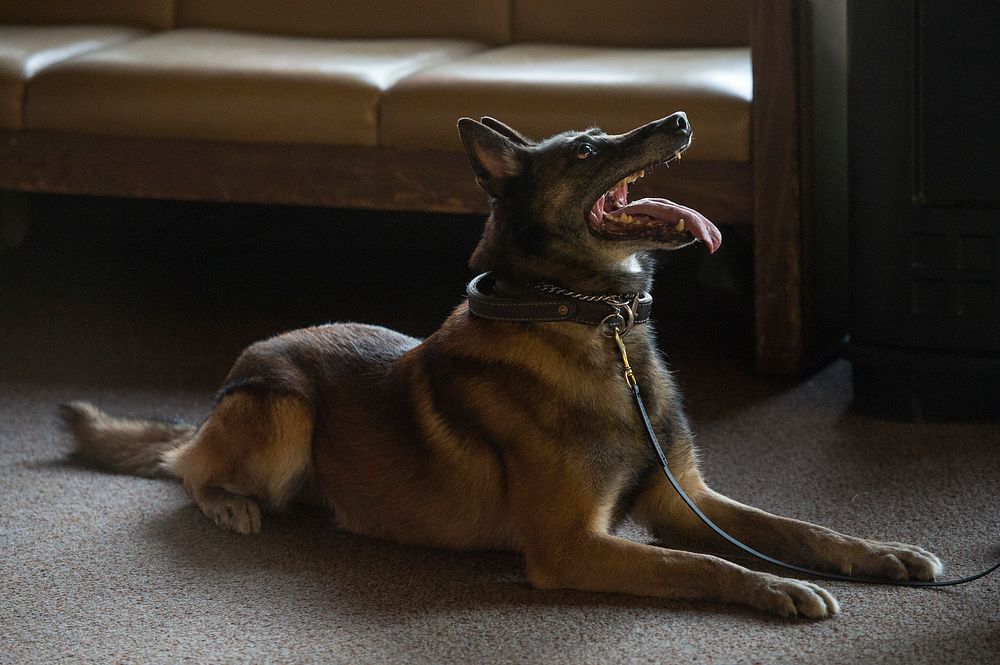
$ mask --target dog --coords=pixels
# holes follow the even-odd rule
[[[756,549],[790,562],[844,574],[930,581],[943,570],[939,558],[917,546],[857,538],[743,505],[708,488],[699,471],[695,446],[677,389],[658,351],[652,327],[641,314],[652,281],[655,252],[701,243],[714,253],[722,241],[718,229],[700,213],[663,198],[628,201],[628,186],[652,167],[677,161],[692,142],[692,126],[680,111],[623,134],[610,135],[598,129],[563,133],[536,142],[493,118],[458,120],[459,134],[478,183],[491,200],[491,212],[469,266],[484,274],[438,330],[422,341],[387,329],[362,324],[331,324],[288,332],[249,346],[238,358],[201,426],[115,418],[82,401],[63,405],[61,415],[77,441],[77,454],[120,472],[179,479],[198,508],[221,528],[247,535],[261,530],[261,514],[302,500],[331,509],[340,528],[357,534],[456,550],[509,550],[521,553],[531,586],[738,603],[786,617],[825,618],[840,611],[835,597],[814,583],[754,571],[712,554],[717,538],[694,515],[662,476],[625,382],[614,336],[626,340],[633,380],[642,386],[650,421],[667,450],[669,467],[696,505],[718,525]],[[653,545],[612,535],[626,516],[650,531]]]

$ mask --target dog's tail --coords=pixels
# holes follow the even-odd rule
[[[60,405],[59,414],[66,427],[73,435],[77,443],[74,456],[115,472],[154,478],[175,477],[162,463],[164,454],[187,441],[196,431],[196,427],[186,424],[147,420],[115,418],[86,402],[76,401]]]

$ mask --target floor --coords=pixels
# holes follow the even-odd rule
[[[232,358],[249,341],[291,327],[330,320],[365,320],[425,335],[462,297],[466,257],[481,228],[477,219],[61,199],[32,200],[32,226],[24,243],[0,255],[0,653],[0,663],[104,662],[625,663],[993,663],[1000,650],[1000,574],[959,588],[925,591],[833,582],[823,584],[841,601],[842,614],[820,623],[782,621],[744,608],[571,592],[541,592],[527,586],[517,556],[504,553],[457,553],[402,546],[341,533],[320,513],[303,507],[270,519],[259,538],[221,533],[191,506],[180,487],[170,482],[109,475],[68,461],[66,436],[55,426],[54,405],[84,397],[114,412],[200,420]],[[940,554],[952,576],[973,571],[1000,556],[1000,424],[895,424],[866,418],[850,410],[850,366],[840,359],[798,382],[769,382],[751,373],[745,256],[738,231],[731,232],[730,255],[712,267],[693,253],[664,258],[655,292],[662,345],[682,386],[700,444],[704,472],[714,487],[749,504],[853,533],[916,542]],[[625,526],[623,536],[646,539],[635,527]]]

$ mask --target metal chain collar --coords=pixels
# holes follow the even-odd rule
[[[601,322],[602,332],[609,337],[613,336],[617,339],[628,334],[635,323],[635,313],[639,298],[639,293],[631,293],[596,295],[583,294],[546,283],[537,283],[530,286],[544,292],[590,302],[599,302],[608,304],[614,311]]]
[[[552,284],[544,283],[534,283],[531,287],[545,292],[568,297],[589,302],[605,302],[612,303],[631,302],[637,297],[637,293],[610,294],[600,295],[592,295],[584,294],[559,287]]]

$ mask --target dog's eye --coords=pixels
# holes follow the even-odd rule
[[[577,159],[583,160],[597,154],[597,150],[592,146],[588,144],[583,144],[579,146],[577,153]]]

